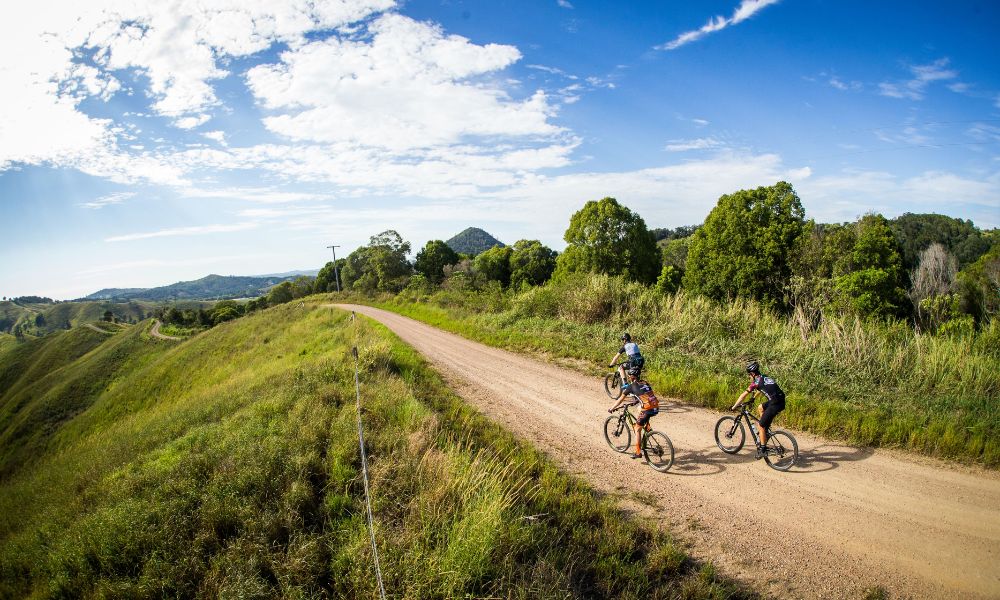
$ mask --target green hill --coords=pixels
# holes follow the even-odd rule
[[[213,274],[194,281],[184,281],[165,286],[145,289],[125,289],[113,288],[103,289],[84,298],[88,300],[140,300],[163,301],[190,300],[212,300],[248,297],[256,297],[267,293],[270,288],[283,281],[295,279],[296,276],[262,276],[258,277],[240,276],[222,276]]]
[[[445,242],[455,252],[474,256],[495,246],[504,246],[504,244],[485,231],[481,229],[473,227],[469,227]]]
[[[358,342],[376,532],[388,594],[394,597],[746,597],[746,593],[716,577],[710,565],[696,565],[655,526],[629,521],[611,503],[557,470],[543,457],[462,404],[412,350],[379,326],[309,303],[278,306],[223,324],[181,343],[150,339],[147,322],[107,336],[83,327],[0,348],[0,597],[316,597],[369,598],[375,596],[358,456],[352,344]]]
[[[0,303],[0,332],[11,333],[18,329],[29,335],[44,335],[48,333],[102,320],[106,311],[110,311],[116,319],[126,322],[136,322],[147,318],[156,307],[156,303],[131,301],[122,303],[89,301],[69,302],[61,302],[50,304],[20,304],[7,301]]]

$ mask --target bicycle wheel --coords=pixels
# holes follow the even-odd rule
[[[605,376],[604,383],[604,387],[608,396],[616,400],[621,397],[622,393],[621,386],[621,378],[619,373],[616,371]]]
[[[718,420],[715,427],[715,440],[719,448],[724,452],[730,454],[735,454],[741,450],[745,442],[746,435],[743,424],[740,420],[731,416],[725,416]]]
[[[783,430],[776,430],[769,433],[766,445],[766,450],[764,458],[768,465],[777,470],[782,471],[786,471],[796,462],[798,454],[797,442],[791,434]]]
[[[643,453],[646,460],[651,467],[658,471],[663,472],[668,470],[671,466],[674,460],[674,449],[668,436],[660,431],[652,431],[646,435],[643,444]]]
[[[618,452],[627,452],[631,446],[632,431],[627,422],[617,415],[612,415],[607,418],[604,424],[604,435],[609,446],[614,450]]]

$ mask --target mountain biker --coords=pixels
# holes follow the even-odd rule
[[[756,391],[763,393],[767,400],[758,407],[758,414],[761,427],[760,434],[761,449],[767,443],[768,429],[773,420],[785,407],[785,395],[774,379],[761,373],[759,363],[751,360],[746,366],[746,371],[750,381],[750,385],[739,397],[732,409],[737,409],[743,403],[747,396]],[[758,449],[756,458],[761,458],[763,454],[762,450]]]
[[[611,413],[626,401],[641,403],[642,409],[637,419],[635,427],[636,431],[636,448],[632,458],[642,458],[641,448],[642,434],[643,428],[650,430],[649,422],[652,417],[658,414],[659,402],[649,383],[639,379],[637,370],[629,370],[630,384],[622,388],[624,392],[613,407],[607,411]]]
[[[635,371],[635,376],[638,380],[644,365],[644,359],[637,344],[633,343],[629,333],[627,331],[621,336],[622,346],[610,362],[608,366],[613,367],[615,363],[622,354],[626,354],[627,360],[619,366],[619,373],[621,378],[623,391],[629,385],[626,370]]]

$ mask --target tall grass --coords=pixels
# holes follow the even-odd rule
[[[625,519],[613,503],[560,472],[543,457],[464,405],[416,355],[381,327],[359,320],[352,324],[339,312],[295,303],[226,323],[183,343],[167,344],[136,334],[134,353],[82,411],[59,422],[33,459],[0,482],[0,597],[133,597],[200,596],[253,598],[306,597],[370,598],[376,596],[358,465],[351,345],[358,344],[376,526],[387,590],[394,597],[431,598],[476,597],[726,598],[751,595],[690,560],[666,533]],[[63,378],[79,375],[108,352],[100,347],[61,367]],[[125,343],[128,333],[105,339],[104,344]]]
[[[719,409],[727,408],[746,384],[741,368],[748,357],[760,360],[766,372],[776,377],[789,396],[788,408],[779,418],[784,424],[865,445],[902,447],[931,455],[977,462],[994,468],[1000,465],[1000,327],[994,320],[982,331],[948,335],[920,334],[904,323],[864,323],[855,319],[828,317],[815,324],[778,315],[744,299],[722,304],[686,294],[667,295],[615,277],[589,275],[509,294],[444,291],[425,296],[406,292],[395,298],[382,298],[382,306],[490,344],[590,363],[584,370],[597,375],[618,346],[618,337],[626,329],[639,341],[647,360],[647,373],[658,389],[690,402]]]

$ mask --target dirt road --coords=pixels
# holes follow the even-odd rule
[[[596,489],[622,497],[622,505],[668,526],[689,545],[693,556],[711,560],[724,572],[750,582],[766,593],[789,598],[858,598],[871,586],[883,585],[893,597],[938,598],[1000,598],[1000,474],[952,465],[895,452],[861,449],[795,431],[800,448],[800,461],[790,472],[780,473],[753,459],[747,449],[732,457],[716,449],[712,432],[719,413],[670,401],[652,422],[671,437],[676,450],[676,463],[664,475],[607,448],[601,429],[611,404],[598,379],[480,344],[386,311],[365,306],[341,305],[382,322],[442,371],[460,395],[486,414],[545,452],[566,470],[587,479]],[[755,532],[767,531],[763,545]]]
[[[175,341],[179,341],[182,339],[174,336],[170,336],[160,333],[161,322],[158,320],[154,320],[153,325],[149,331],[149,333],[152,337],[165,340]]]

